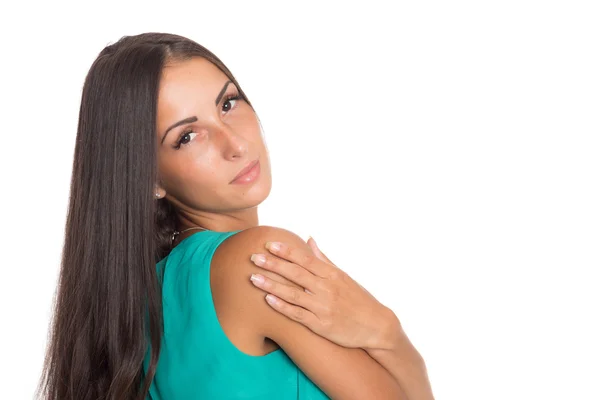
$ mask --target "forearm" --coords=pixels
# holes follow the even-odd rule
[[[406,394],[409,400],[434,400],[424,360],[405,334],[400,323],[396,317],[390,309],[391,314],[385,330],[377,345],[372,348],[365,349],[371,357],[377,361],[382,367],[386,369],[399,384]]]

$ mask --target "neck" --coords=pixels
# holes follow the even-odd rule
[[[201,227],[211,231],[222,232],[228,232],[247,229],[258,225],[258,211],[257,207],[253,207],[247,209],[230,212],[218,213],[195,211],[191,213],[187,211],[179,211],[177,229],[180,232],[188,228],[197,227]],[[184,238],[202,230],[192,230],[179,234],[176,239],[175,244]]]

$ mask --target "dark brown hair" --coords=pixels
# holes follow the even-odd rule
[[[93,63],[85,79],[79,115],[61,267],[48,346],[38,394],[52,400],[142,399],[146,397],[156,370],[162,335],[162,306],[159,277],[155,265],[170,252],[170,236],[177,223],[176,209],[165,199],[155,200],[155,185],[158,181],[156,120],[158,89],[163,67],[170,62],[202,57],[213,63],[236,85],[243,99],[250,103],[227,67],[212,53],[198,43],[177,35],[158,33],[146,33],[134,36],[126,36],[103,49]],[[145,375],[142,366],[146,352],[152,350],[148,371]]]

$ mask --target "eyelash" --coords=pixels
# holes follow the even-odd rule
[[[181,146],[189,144],[189,142],[184,144],[185,143],[182,143],[184,137],[194,131],[193,128],[186,128],[181,134],[178,140],[176,145],[173,147],[176,149],[180,149]],[[226,95],[223,101],[223,105],[229,101],[234,100],[242,100],[242,97],[238,94],[228,94],[230,95]],[[231,109],[227,111],[228,113],[237,107],[237,102]]]

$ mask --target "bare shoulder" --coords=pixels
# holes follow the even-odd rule
[[[265,246],[266,243],[276,241],[285,242],[293,246],[303,248],[309,252],[310,249],[303,239],[291,231],[281,228],[270,226],[257,226],[242,231],[227,238],[217,249],[213,258],[215,265],[224,266],[230,273],[239,270],[240,272],[249,273],[248,266],[253,265],[250,261],[251,254],[264,253],[268,251]],[[256,271],[263,273],[268,273],[268,271],[256,268]]]
[[[260,273],[280,282],[294,286],[298,286],[284,278],[257,267],[250,259],[251,255],[255,253],[267,254],[267,250],[264,246],[267,241],[283,241],[297,246],[305,243],[299,236],[287,230],[270,226],[258,226],[242,231],[230,236],[217,247],[211,262],[211,289],[216,313],[223,330],[231,342],[243,352],[253,355],[263,355],[278,348],[273,342],[266,341],[264,331],[265,322],[268,318],[277,317],[274,310],[269,307],[265,299],[266,294],[255,287],[250,280],[250,276],[254,273]]]
[[[297,248],[304,249],[307,255],[312,255],[312,252],[306,242],[298,235],[288,230],[282,228],[270,226],[258,226],[247,229],[227,238],[217,249],[213,258],[213,264],[215,268],[215,275],[227,275],[236,289],[242,289],[247,288],[258,294],[264,293],[257,289],[252,285],[248,286],[251,273],[260,273],[276,280],[290,285],[297,286],[293,283],[280,276],[263,269],[258,268],[251,262],[250,257],[254,254],[269,254],[264,244],[275,241],[283,242]],[[238,283],[243,286],[237,287]]]
[[[242,309],[253,315],[251,325],[257,323],[264,312],[272,316],[274,312],[267,306],[265,298],[266,294],[254,286],[250,280],[250,276],[254,273],[265,275],[279,282],[298,287],[297,285],[276,274],[256,266],[251,260],[252,254],[268,254],[265,244],[270,241],[280,241],[298,247],[304,247],[310,252],[309,247],[299,236],[288,230],[271,226],[257,226],[242,231],[227,238],[216,250],[211,263],[211,282],[214,297],[219,296],[224,300],[220,303],[230,305],[242,303],[246,305]],[[240,310],[239,304],[236,308]]]
[[[264,244],[268,241],[285,241],[294,246],[304,246],[309,250],[308,246],[300,236],[288,230],[278,227],[264,225],[250,228],[242,231],[228,238],[223,244],[228,252],[228,257],[245,256],[245,252],[249,249],[255,249],[258,251],[266,251]]]
[[[401,399],[401,390],[389,373],[362,349],[342,347],[316,334],[303,325],[284,316],[269,306],[265,299],[266,293],[255,287],[250,280],[251,273],[259,273],[280,281],[284,278],[256,266],[250,260],[251,254],[269,254],[265,246],[266,242],[282,242],[305,252],[308,257],[313,257],[311,248],[299,236],[285,229],[269,226],[259,226],[242,231],[226,239],[216,251],[211,266],[211,284],[215,289],[216,303],[220,303],[222,315],[231,314],[230,319],[244,328],[246,337],[251,336],[259,341],[268,338],[279,345],[302,371],[330,397],[350,399],[376,398],[381,399]]]

